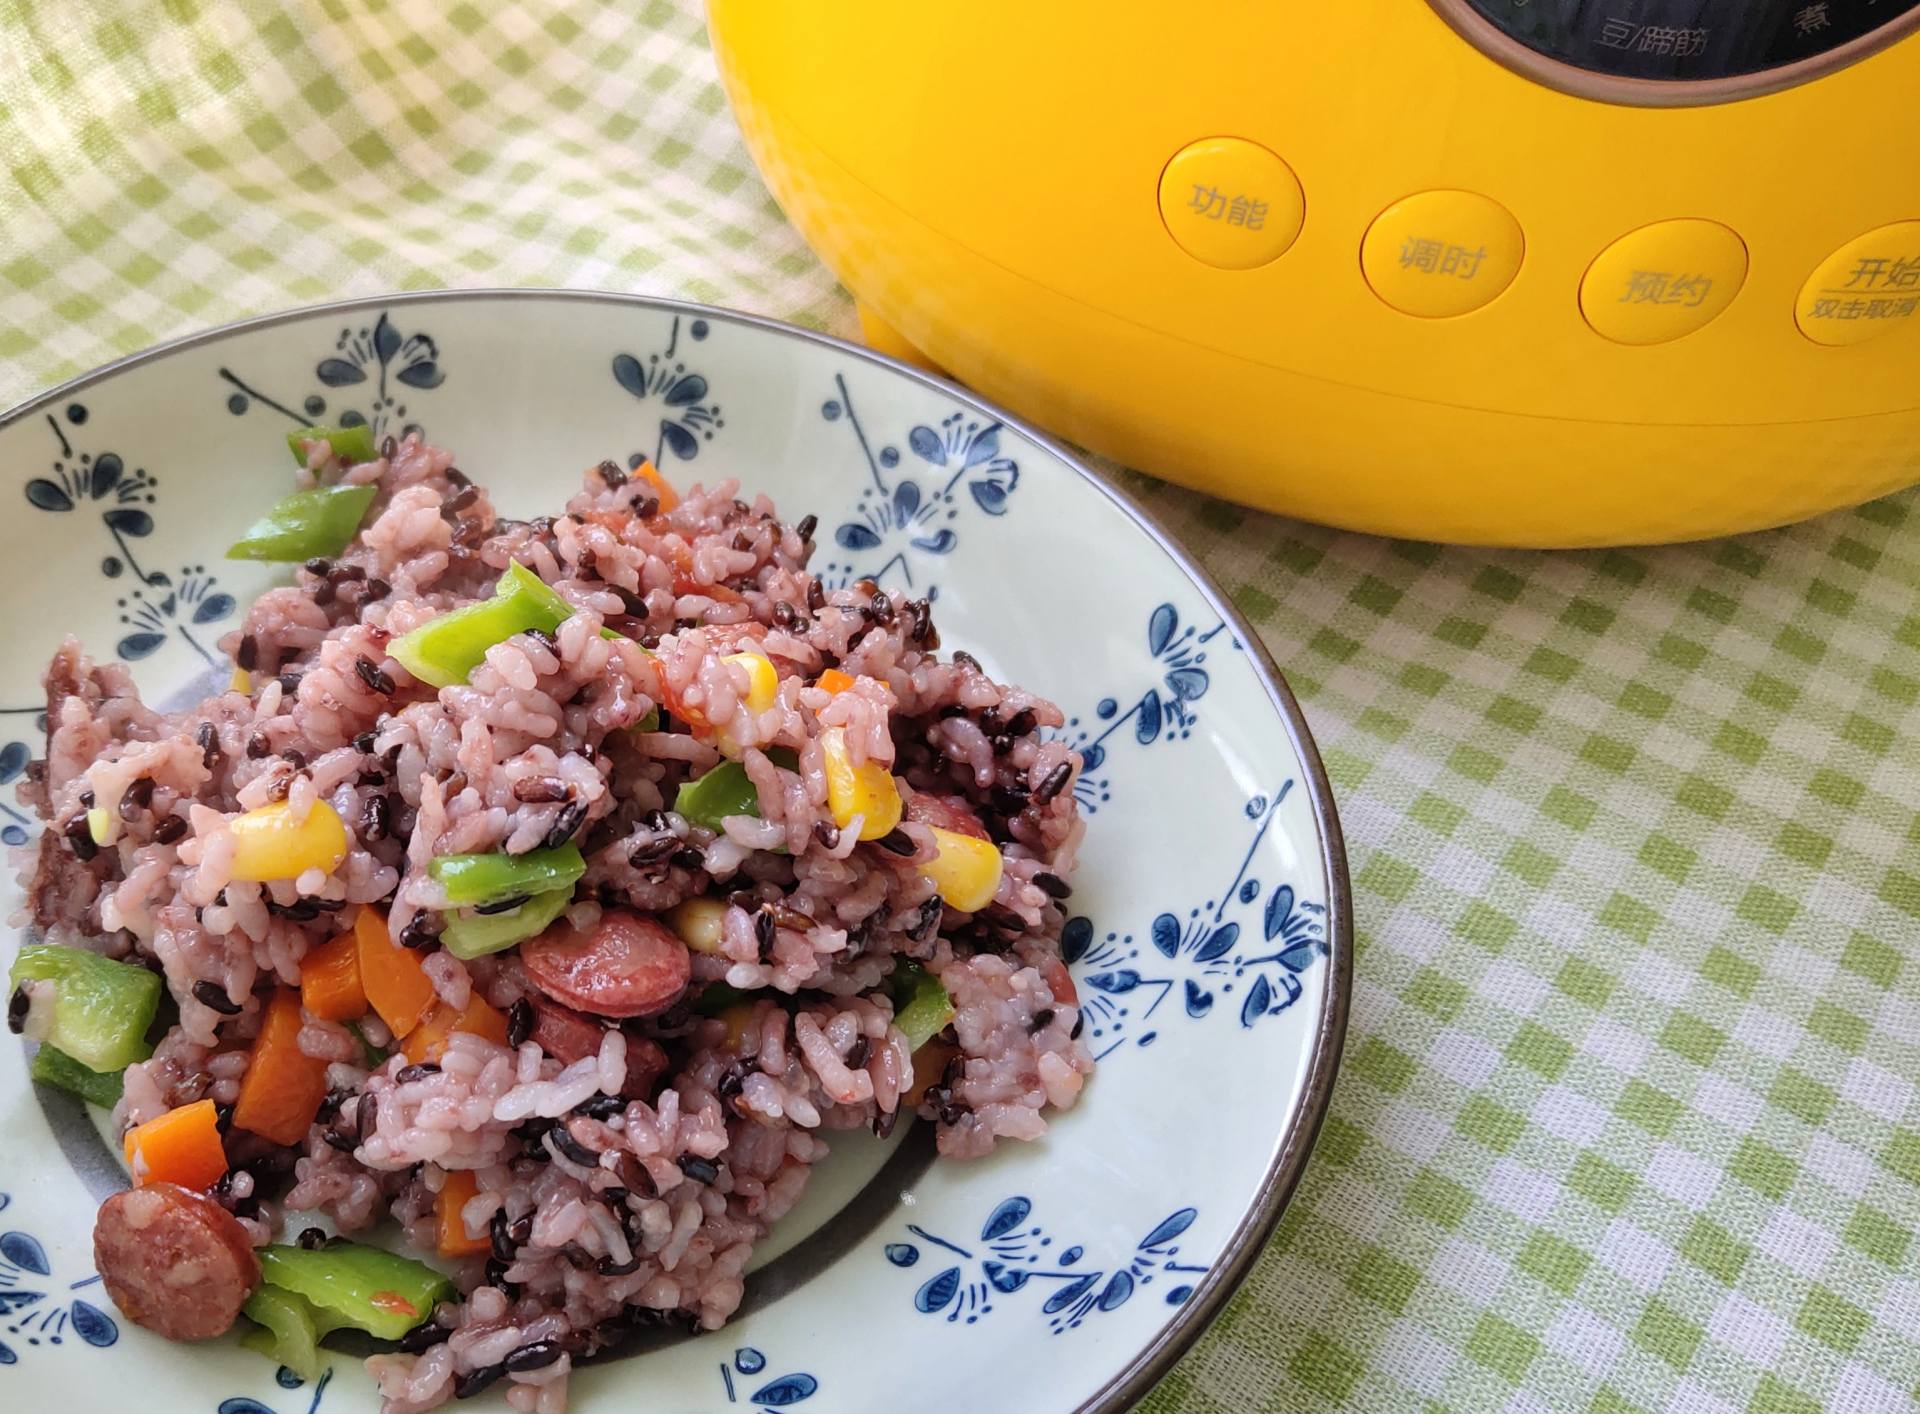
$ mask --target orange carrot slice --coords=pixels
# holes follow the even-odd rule
[[[327,1091],[326,1062],[302,1053],[297,1042],[304,1020],[299,994],[285,987],[274,994],[252,1049],[251,1059],[233,1110],[233,1125],[283,1145],[302,1144]]]
[[[367,1000],[396,1037],[406,1037],[437,1005],[437,995],[416,953],[392,943],[383,914],[371,907],[362,907],[354,923],[356,941],[359,978]]]
[[[356,931],[349,930],[309,952],[300,965],[302,1003],[309,1013],[324,1020],[349,1021],[364,1016],[368,1008],[368,1000],[361,982]]]
[[[828,668],[820,674],[814,685],[831,694],[836,695],[852,687],[855,681],[854,677],[836,668]]]
[[[457,1010],[444,1003],[438,1004],[425,1020],[406,1035],[402,1050],[411,1063],[437,1062],[445,1051],[449,1037],[456,1032],[473,1033],[501,1045],[506,1045],[508,1030],[507,1017],[475,993],[465,1008]]]
[[[444,1184],[436,1197],[437,1245],[441,1256],[455,1258],[486,1252],[490,1247],[490,1236],[484,1231],[477,1237],[469,1235],[461,1215],[462,1208],[478,1193],[477,1179],[471,1170],[453,1170],[448,1173]]]
[[[126,1132],[123,1150],[136,1187],[151,1183],[171,1183],[190,1190],[205,1190],[227,1173],[228,1165],[219,1130],[214,1100],[204,1099],[171,1110]]]

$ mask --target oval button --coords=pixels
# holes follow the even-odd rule
[[[1189,255],[1211,266],[1237,270],[1254,268],[1275,259],[1293,244],[1304,221],[1304,193],[1292,170],[1273,151],[1242,138],[1217,137],[1194,142],[1177,153],[1162,171],[1158,191],[1160,211],[1169,234]]]
[[[1814,270],[1800,291],[1794,316],[1802,334],[1817,343],[1832,346],[1857,344],[1912,324],[1920,308],[1920,220],[1907,220],[1878,228],[1844,244]]]
[[[1494,201],[1471,192],[1446,190],[1415,194],[1392,204],[1376,218],[1364,236],[1361,252],[1363,274],[1378,298],[1403,313],[1430,318],[1458,316],[1486,305],[1511,283],[1522,262],[1525,241],[1519,224],[1507,210]]]
[[[1684,218],[1653,223],[1621,237],[1595,257],[1580,286],[1580,307],[1591,328],[1608,339],[1627,345],[1650,345],[1677,339],[1706,325],[1731,303],[1744,281],[1748,263],[1746,248],[1737,234],[1724,225],[1704,219]]]

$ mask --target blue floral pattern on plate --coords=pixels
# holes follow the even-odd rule
[[[643,404],[658,396],[664,410],[659,422],[658,439],[650,457],[643,451],[632,452],[627,460],[631,469],[648,460],[661,467],[669,450],[681,462],[696,458],[702,441],[711,439],[724,424],[719,405],[709,400],[709,380],[676,359],[682,320],[676,315],[671,322],[667,343],[663,351],[649,354],[644,361],[629,352],[616,353],[611,364],[615,381]],[[693,318],[687,329],[693,342],[705,341],[711,328],[705,320]]]
[[[298,410],[223,366],[217,375],[229,388],[225,406],[232,415],[243,416],[257,403],[285,416],[295,428],[323,424],[344,427],[368,425],[377,440],[394,430],[399,435],[422,432],[422,424],[409,418],[405,389],[420,395],[441,387],[446,377],[436,340],[422,331],[404,335],[385,310],[370,325],[340,328],[332,352],[316,362],[313,376],[321,388],[303,396]]]
[[[940,419],[937,427],[918,423],[906,434],[907,447],[930,476],[927,488],[911,475],[899,471],[903,459],[897,446],[885,443],[876,448],[857,411],[843,375],[835,375],[835,395],[822,403],[821,416],[830,423],[844,422],[856,440],[870,479],[857,496],[853,516],[839,524],[832,538],[845,559],[830,559],[818,567],[822,580],[836,586],[865,578],[888,587],[890,579],[906,590],[937,598],[938,585],[914,580],[914,562],[917,556],[946,556],[960,543],[954,525],[963,509],[958,495],[963,486],[976,508],[990,517],[1002,516],[1021,477],[1017,463],[999,450],[1001,425],[956,411]]]
[[[1097,1058],[1105,1058],[1129,1039],[1142,1048],[1157,1039],[1157,1029],[1140,1030],[1176,991],[1184,1003],[1179,1014],[1198,1022],[1215,1013],[1216,989],[1224,997],[1244,985],[1238,1016],[1242,1029],[1289,1009],[1305,992],[1298,977],[1326,952],[1324,905],[1301,900],[1291,883],[1280,882],[1268,890],[1253,868],[1261,843],[1295,783],[1288,779],[1271,795],[1254,795],[1243,811],[1256,828],[1234,874],[1218,895],[1180,910],[1161,911],[1149,923],[1144,944],[1133,933],[1107,932],[1096,941],[1093,921],[1082,914],[1069,919],[1062,933],[1063,955],[1082,970],[1083,1008]]]
[[[95,1274],[70,1282],[55,1280],[44,1246],[26,1231],[8,1230],[0,1233],[0,1367],[19,1364],[23,1349],[63,1346],[70,1331],[86,1348],[111,1348],[119,1339],[118,1325],[105,1310],[75,1293],[96,1285],[101,1279]],[[11,1206],[11,1195],[0,1192],[0,1213]]]
[[[1175,1261],[1180,1251],[1177,1240],[1199,1216],[1196,1207],[1183,1207],[1166,1216],[1139,1241],[1125,1261],[1110,1269],[1083,1267],[1087,1249],[1078,1243],[1053,1252],[1055,1240],[1041,1224],[1028,1224],[1034,1205],[1029,1198],[1016,1194],[997,1205],[982,1226],[977,1243],[968,1247],[910,1223],[907,1228],[938,1261],[936,1250],[956,1255],[961,1259],[926,1279],[914,1292],[913,1305],[923,1315],[943,1315],[946,1322],[972,1325],[996,1309],[995,1298],[1015,1295],[1031,1285],[1050,1292],[1035,1309],[1056,1335],[1079,1327],[1090,1316],[1114,1311],[1163,1276],[1174,1279],[1163,1295],[1167,1305],[1180,1305],[1192,1294],[1193,1278],[1209,1268]],[[918,1265],[923,1255],[920,1244],[896,1241],[885,1246],[884,1255],[893,1266],[904,1269]]]
[[[801,1371],[762,1380],[768,1361],[759,1349],[743,1345],[734,1352],[731,1362],[723,1362],[719,1367],[727,1401],[731,1404],[744,1404],[764,1414],[801,1404],[819,1391],[819,1381],[810,1374]]]

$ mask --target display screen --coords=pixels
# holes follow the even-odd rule
[[[1656,80],[1699,81],[1758,73],[1815,57],[1891,23],[1920,7],[1920,0],[1466,0],[1470,7],[1506,34],[1544,56],[1599,74]]]

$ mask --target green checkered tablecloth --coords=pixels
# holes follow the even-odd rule
[[[1920,964],[1907,955],[1920,929],[1920,518],[1906,495],[1786,531],[1685,548],[1533,556],[1391,543],[1300,526],[1129,477],[1253,617],[1305,703],[1339,793],[1354,864],[1359,952],[1348,1060],[1315,1159],[1271,1249],[1211,1332],[1146,1403],[1153,1411],[1315,1409],[1867,1411],[1908,1407],[1920,1382]],[[0,0],[0,404],[166,336],[278,307],[406,286],[560,284],[642,290],[725,303],[845,331],[851,310],[761,188],[727,113],[694,4],[479,0]]]

